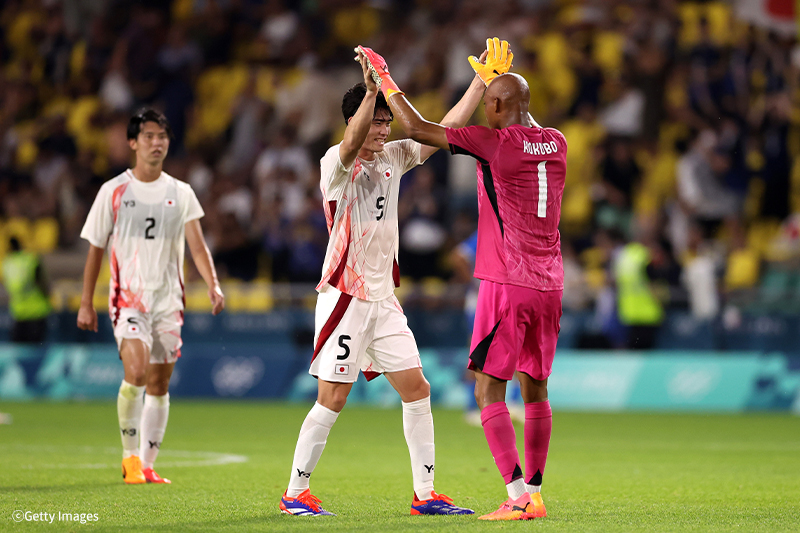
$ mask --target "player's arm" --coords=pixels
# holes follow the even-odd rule
[[[449,145],[447,139],[445,126],[425,120],[418,112],[408,101],[402,93],[395,93],[389,100],[389,104],[395,118],[409,137],[422,144],[427,145],[428,149],[424,149],[421,153],[421,159],[423,160],[436,150],[440,148],[448,149]],[[429,154],[426,150],[432,149]]]
[[[90,244],[84,271],[82,297],[77,319],[77,325],[80,329],[98,332],[98,320],[96,311],[93,305],[93,301],[95,289],[101,266],[104,253],[104,249]]]
[[[443,127],[459,128],[464,126],[472,115],[480,102],[486,86],[480,76],[476,74],[467,90],[459,101],[445,116],[439,124]],[[446,133],[444,136],[444,146],[436,145],[429,145],[415,138],[409,133],[410,137],[426,145],[421,150],[420,158],[423,162],[441,147],[447,149],[448,147]],[[389,101],[390,106],[397,97],[397,95]],[[485,51],[481,58],[483,60],[486,55]]]
[[[209,289],[208,294],[212,304],[212,314],[217,315],[223,310],[225,305],[223,292],[220,287],[214,264],[203,234],[199,219],[195,219],[185,223],[185,233],[187,242],[194,262],[199,272],[207,284]]]
[[[368,62],[364,58],[363,53],[358,51],[358,59],[361,63],[367,91],[358,109],[347,125],[342,142],[339,149],[339,157],[342,164],[345,168],[349,168],[353,163],[366,139],[369,132],[374,114],[374,110],[378,91],[378,87],[371,75]]]

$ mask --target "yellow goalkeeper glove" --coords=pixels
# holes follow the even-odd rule
[[[512,66],[513,54],[509,50],[509,46],[507,41],[494,37],[486,40],[487,48],[487,56],[484,64],[481,63],[477,57],[471,55],[468,59],[471,66],[483,81],[487,87],[493,79],[500,75],[507,73]]]

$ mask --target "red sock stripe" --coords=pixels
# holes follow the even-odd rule
[[[331,314],[325,324],[322,328],[311,360],[313,362],[338,325],[341,321],[353,297],[350,295],[342,292]]]

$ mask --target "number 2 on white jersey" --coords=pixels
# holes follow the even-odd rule
[[[539,187],[538,206],[537,216],[540,218],[546,218],[547,200],[547,184],[546,161],[543,161],[538,164],[538,183]]]

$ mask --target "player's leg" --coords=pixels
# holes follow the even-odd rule
[[[546,511],[541,496],[541,486],[547,458],[552,430],[552,413],[548,398],[547,383],[551,370],[556,348],[561,312],[561,291],[532,291],[527,299],[535,311],[527,332],[520,356],[517,375],[519,379],[525,408],[525,426],[524,433],[525,451],[526,489],[532,496],[535,517],[545,517]]]
[[[432,498],[434,494],[435,448],[434,439],[434,430],[430,399],[430,385],[423,375],[420,367],[385,373],[386,378],[401,397],[403,417],[403,427],[411,461],[413,486],[415,495],[418,500],[427,500]]]
[[[475,397],[481,411],[481,421],[488,444],[493,457],[506,485],[509,498],[516,500],[525,493],[525,487],[516,442],[516,436],[511,417],[505,401],[507,381],[496,378],[476,369],[476,380]]]
[[[318,382],[318,396],[316,402],[307,415],[301,427],[292,464],[292,472],[286,493],[288,497],[295,498],[309,489],[311,476],[324,450],[328,436],[333,426],[345,404],[353,383],[339,383],[327,381],[320,378]]]
[[[472,510],[456,506],[450,498],[442,494],[437,494],[434,489],[435,456],[434,430],[430,396],[430,385],[423,374],[416,341],[408,327],[407,320],[397,299],[393,296],[378,303],[379,311],[374,340],[366,351],[366,360],[372,370],[384,373],[388,381],[400,395],[402,403],[404,433],[410,456],[414,494],[412,501],[411,514],[473,514]]]
[[[153,469],[163,441],[169,417],[170,402],[168,388],[175,363],[159,363],[155,364],[151,362],[148,368],[146,391],[141,426],[141,455],[143,472],[148,483],[172,483],[169,479],[161,478]]]
[[[530,508],[530,497],[526,491],[516,443],[516,436],[506,401],[506,384],[513,377],[522,340],[520,333],[523,322],[502,284],[484,281],[479,290],[475,327],[471,348],[469,368],[475,371],[476,377],[475,397],[481,412],[481,421],[491,453],[506,485],[508,498],[497,511],[479,518],[487,520],[514,520],[525,519]]]
[[[279,507],[283,513],[302,516],[334,515],[321,507],[321,501],[310,493],[310,478],[324,450],[329,433],[345,403],[353,383],[339,383],[318,379],[318,398],[304,420],[300,430],[293,458],[289,484],[281,500]]]
[[[368,325],[373,321],[371,304],[332,289],[318,295],[315,317],[315,348],[309,373],[318,378],[318,398],[302,423],[296,446],[288,487],[279,505],[282,512],[302,516],[332,515],[320,506],[320,500],[310,493],[310,478],[324,450],[329,433],[345,403],[359,372],[359,360],[363,356],[365,335],[371,336]]]
[[[518,372],[525,409],[524,441],[525,451],[526,489],[531,495],[534,509],[532,514],[536,517],[546,517],[546,510],[541,495],[542,478],[547,460],[552,429],[552,414],[547,395],[547,379],[541,380],[536,380],[522,372]]]
[[[145,391],[147,364],[150,354],[148,346],[141,339],[131,338],[122,338],[120,344],[120,357],[123,363],[124,371],[124,377],[119,390],[117,401],[118,418],[123,450],[123,476],[127,484],[137,484],[146,482],[141,471],[139,441],[141,416],[143,408],[143,398]]]
[[[168,422],[170,404],[169,385],[176,361],[180,358],[182,345],[181,330],[183,322],[181,310],[183,304],[179,301],[170,303],[170,293],[159,294],[159,298],[155,302],[155,306],[165,309],[154,314],[152,326],[153,332],[153,343],[148,366],[146,390],[141,426],[141,454],[143,473],[148,483],[172,483],[169,479],[161,478],[153,468],[163,441]]]

